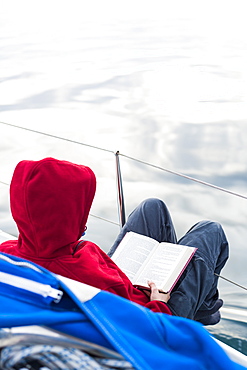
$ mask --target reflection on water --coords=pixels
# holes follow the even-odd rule
[[[139,7],[126,0],[123,7],[112,1],[97,2],[97,7],[74,0],[74,6],[66,6],[55,0],[51,3],[44,0],[38,7],[27,0],[12,6],[6,1],[0,15],[0,44],[1,50],[0,75],[0,120],[85,143],[120,152],[157,165],[186,174],[242,194],[247,195],[247,165],[245,152],[247,144],[246,106],[247,96],[246,85],[247,79],[246,68],[247,50],[244,2],[230,2],[219,4],[209,0],[206,7],[198,6],[198,1],[179,1],[175,4],[157,0],[157,6],[148,7],[143,1]],[[210,219],[221,222],[230,242],[231,253],[230,260],[224,271],[225,276],[243,285],[247,286],[246,267],[247,262],[246,245],[247,233],[246,224],[247,216],[246,201],[121,157],[121,163],[127,214],[143,199],[152,196],[162,198],[170,209],[179,238],[195,223],[202,219]],[[98,177],[98,186],[95,200],[91,213],[118,222],[114,154],[100,151],[52,138],[5,126],[0,124],[0,180],[9,183],[15,166],[21,159],[37,159],[50,156],[90,165]],[[119,230],[118,226],[104,222],[91,216],[89,220],[87,237],[108,251]],[[0,183],[0,229],[17,234],[9,211],[7,186]],[[221,294],[226,303],[246,308],[247,296],[238,288],[221,280],[220,285]],[[221,327],[217,325],[216,332],[223,330],[231,337],[231,327],[229,321],[223,322]],[[160,11],[165,4],[165,11]]]
[[[215,327],[216,328],[212,327],[209,328],[209,332],[218,339],[239,351],[247,355],[247,334],[246,336],[247,328],[247,323],[240,322],[222,319],[221,319],[220,323]]]

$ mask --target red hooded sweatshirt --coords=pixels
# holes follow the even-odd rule
[[[0,244],[0,251],[24,258],[42,266],[50,271],[115,294],[147,307],[156,312],[171,313],[166,304],[159,301],[152,301],[141,291],[134,287],[128,278],[106,254],[94,243],[87,241],[79,241],[85,229],[88,216],[96,189],[96,181],[94,173],[88,167],[50,158],[46,158],[39,161],[21,161],[17,166],[14,172],[10,188],[10,197],[11,211],[19,231],[18,241],[8,241]]]

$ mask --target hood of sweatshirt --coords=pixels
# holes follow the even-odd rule
[[[94,173],[89,167],[51,158],[46,158],[39,161],[31,161],[27,160],[21,161],[16,167],[12,179],[10,187],[10,202],[12,215],[17,225],[19,232],[18,244],[17,246],[20,254],[27,257],[31,256],[39,258],[52,258],[72,254],[74,249],[85,229],[89,213],[95,193],[96,187],[96,181]]]

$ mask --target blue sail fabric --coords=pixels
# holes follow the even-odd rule
[[[137,369],[143,370],[158,369],[179,369],[240,370],[245,368],[230,360],[221,348],[211,337],[202,325],[191,320],[159,313],[154,313],[143,307],[108,292],[99,291],[93,287],[92,297],[83,302],[84,289],[88,287],[83,284],[76,282],[75,289],[71,289],[71,282],[67,285],[65,280],[34,264],[25,265],[26,260],[0,253],[0,327],[4,328],[28,325],[42,325],[106,347],[119,353]],[[59,299],[52,297],[47,293],[35,292],[32,282],[37,282],[63,294]],[[1,273],[14,275],[13,284],[4,282],[4,274],[1,280]],[[27,286],[18,287],[15,283],[20,278],[26,279]]]

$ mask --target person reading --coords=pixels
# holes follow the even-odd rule
[[[0,251],[24,258],[38,264],[55,273],[110,292],[142,305],[154,311],[180,316],[202,322],[204,325],[217,323],[220,319],[219,309],[224,302],[219,299],[217,285],[218,278],[215,273],[219,274],[225,264],[228,257],[228,243],[222,227],[218,223],[209,221],[202,221],[194,225],[178,242],[171,217],[165,203],[161,200],[153,198],[145,200],[132,212],[109,252],[108,255],[93,242],[85,240],[82,236],[85,231],[87,220],[96,190],[96,180],[93,171],[86,166],[52,158],[45,158],[39,161],[26,160],[19,162],[15,169],[10,186],[10,203],[12,215],[17,225],[19,232],[18,240],[6,241],[0,245]],[[153,238],[159,242],[167,242],[189,246],[197,248],[196,252],[177,282],[171,293],[165,294],[159,291],[154,282],[149,281],[150,292],[148,293],[134,286],[126,275],[115,263],[111,257],[126,233],[130,231]]]
[[[112,257],[113,260],[128,277],[134,286],[147,291],[149,279],[153,281],[161,293],[171,292],[173,288],[192,258],[197,248],[176,244],[164,242],[159,243],[155,240],[149,237],[132,232],[128,232],[125,236],[116,250]]]

